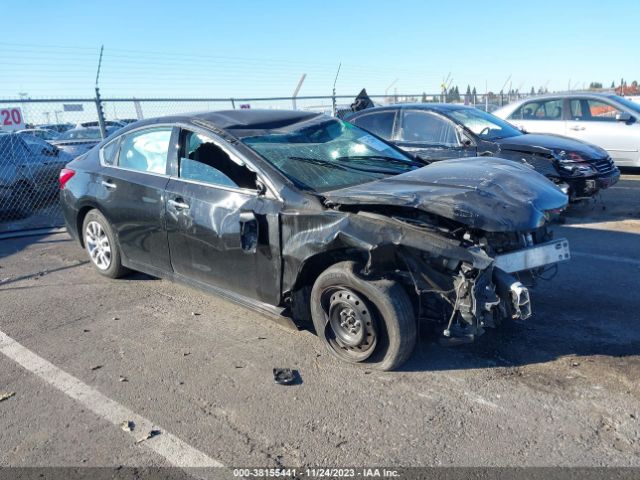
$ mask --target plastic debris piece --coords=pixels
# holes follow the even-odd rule
[[[134,442],[137,444],[145,441],[161,434],[161,430],[151,429],[146,436],[139,439]]]
[[[15,392],[6,392],[4,393],[0,393],[0,402],[4,401],[14,396],[15,396]]]
[[[298,371],[287,368],[273,368],[274,381],[281,385],[292,385],[300,383],[300,376]]]
[[[120,376],[119,378],[119,382],[128,382],[128,378],[123,376]]]
[[[134,430],[135,428],[135,423],[132,421],[125,421],[121,423],[121,429],[124,431],[130,432]]]
[[[96,365],[91,367],[91,370],[94,371],[101,369],[104,366],[100,365]]]

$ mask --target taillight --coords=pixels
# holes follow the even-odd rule
[[[68,181],[75,175],[75,171],[71,169],[67,168],[63,168],[60,172],[59,177],[59,181],[60,189],[62,190],[65,186]]]

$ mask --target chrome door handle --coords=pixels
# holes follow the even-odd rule
[[[581,126],[572,126],[574,127],[570,127],[570,129],[576,131],[580,131],[585,130],[585,127]]]
[[[168,203],[177,210],[187,210],[191,207],[188,204],[180,201],[173,200],[169,199],[171,200],[168,200]]]
[[[105,188],[110,189],[116,189],[117,187],[115,183],[108,181],[102,181],[101,183]]]

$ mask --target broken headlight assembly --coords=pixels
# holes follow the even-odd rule
[[[561,170],[571,176],[583,176],[596,174],[597,170],[586,160],[576,152],[572,152],[566,153],[564,150],[559,152],[554,152],[553,156]]]

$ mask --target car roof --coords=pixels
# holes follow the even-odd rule
[[[346,118],[352,117],[356,114],[366,113],[376,111],[405,109],[435,111],[445,113],[447,112],[465,109],[474,109],[475,107],[471,105],[438,103],[402,103],[400,104],[395,104],[375,107],[362,110],[349,115]]]
[[[139,128],[145,125],[151,125],[157,123],[193,123],[199,121],[223,130],[269,130],[281,128],[322,115],[314,112],[287,110],[253,109],[241,109],[237,110],[213,111],[191,113],[161,117],[138,121],[123,128],[123,132]]]

